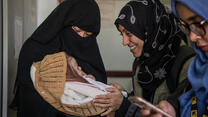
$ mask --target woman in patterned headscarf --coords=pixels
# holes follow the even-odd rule
[[[57,53],[63,51],[69,56],[71,56],[75,58],[78,64],[82,69],[85,73],[95,75],[96,80],[105,83],[107,82],[107,78],[97,43],[96,37],[99,33],[100,29],[100,13],[99,8],[97,4],[94,0],[65,0],[58,6],[54,10],[40,26],[36,30],[31,36],[24,44],[21,50],[19,57],[17,75],[17,89],[15,99],[16,105],[18,108],[17,117],[55,117],[64,116],[64,114],[54,108],[45,101],[38,93],[35,89],[32,83],[30,76],[30,68],[33,62],[41,61],[46,55],[51,54]]]
[[[180,111],[180,116],[183,117],[207,117],[208,115],[208,22],[208,7],[207,9],[208,1],[206,0],[172,0],[172,8],[175,15],[180,18],[181,22],[180,25],[189,36],[194,48],[197,55],[196,56],[193,60],[189,68],[188,73],[188,79],[187,86],[191,86],[189,87],[181,87],[182,90],[187,89],[188,89],[186,93],[182,95],[175,95],[173,99],[174,99],[178,100],[179,98],[180,105],[178,105],[176,110],[170,109],[171,105],[166,102],[161,103],[160,102],[159,107],[167,112],[172,113],[179,111]],[[150,113],[148,113],[147,109],[146,112],[142,115],[150,116]],[[156,114],[159,115],[159,113]]]
[[[133,74],[134,76],[133,80],[134,86],[134,95],[140,96],[153,103],[157,104],[160,100],[167,99],[168,95],[176,89],[178,80],[170,77],[170,71],[175,59],[180,46],[181,39],[185,39],[185,35],[177,26],[177,22],[174,16],[165,6],[161,4],[159,0],[131,0],[122,8],[118,17],[115,22],[116,27],[120,31],[123,38],[123,45],[129,47],[131,52],[135,58],[133,66]],[[120,107],[119,111],[117,116],[124,116],[128,109],[130,105],[126,98],[120,97],[118,96],[115,102],[118,106],[113,109],[110,107],[109,111]],[[98,95],[95,101],[98,105],[103,106],[110,106],[102,101],[102,100],[106,99],[106,102],[109,102],[107,98],[111,98],[112,97],[107,95],[106,98]],[[121,100],[123,102],[121,105]],[[103,104],[98,104],[100,103],[105,103]],[[108,113],[107,111],[104,115]]]

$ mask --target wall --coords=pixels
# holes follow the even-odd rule
[[[16,75],[17,61],[17,59],[15,57],[15,29],[15,20],[21,25],[22,22],[23,24],[24,14],[23,16],[24,12],[24,1],[22,0],[8,0],[8,104],[10,104],[12,100],[14,95],[13,94],[13,88]],[[8,117],[15,117],[15,112],[9,109],[8,110]],[[19,36],[23,35],[23,30],[18,30],[19,32]],[[21,38],[20,42],[24,41]],[[21,27],[17,28],[20,29]]]
[[[58,1],[56,0],[37,0],[37,13],[36,11],[37,15],[37,26],[41,24],[44,20],[51,12],[58,4]]]

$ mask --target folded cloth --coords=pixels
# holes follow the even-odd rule
[[[105,111],[107,109],[94,106],[92,102],[93,98],[97,95],[102,94],[106,94],[107,92],[92,84],[73,81],[71,82],[66,82],[66,80],[67,68],[71,68],[67,66],[67,56],[64,52],[60,52],[58,53],[45,56],[43,60],[38,62],[33,63],[31,67],[31,78],[35,87],[35,88],[38,92],[43,98],[45,100],[54,107],[58,110],[63,112],[69,114],[77,116],[90,116],[97,115]]]

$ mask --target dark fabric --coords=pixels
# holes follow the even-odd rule
[[[129,107],[130,107],[131,103],[128,99],[129,98],[126,98],[124,97],[122,104],[121,104],[119,109],[116,111],[115,116],[116,117],[125,117],[125,116],[127,112]]]
[[[168,78],[169,73],[179,47],[181,39],[186,39],[185,35],[177,26],[177,20],[171,12],[165,7],[161,4],[159,0],[153,0],[155,1],[150,0],[140,1],[136,0],[132,0],[126,4],[122,9],[118,17],[115,22],[115,24],[118,28],[118,24],[120,24],[126,28],[129,31],[139,38],[144,41],[143,54],[138,58],[136,58],[136,62],[135,68],[139,66],[141,71],[137,74],[139,82],[143,89],[144,90],[143,97],[149,101],[150,101],[149,96],[153,94],[155,90],[164,80]],[[136,69],[132,70],[135,71]]]
[[[129,101],[128,98],[124,98],[124,99],[121,105],[119,110],[116,111],[115,117],[142,117],[140,112],[141,110],[141,108],[140,108],[134,104]]]
[[[97,43],[96,38],[100,30],[100,14],[99,9],[97,5],[94,0],[80,1],[82,0],[66,0],[55,9],[49,16],[38,28],[33,34],[32,37],[31,35],[32,40],[37,41],[37,43],[44,44],[44,45],[51,41],[51,40],[58,39],[62,41],[61,49],[67,53],[68,55],[72,55],[77,60],[78,64],[82,67],[84,72],[89,73],[93,75],[97,78],[97,80],[105,83],[107,82],[106,75],[103,63],[100,54]],[[92,36],[85,38],[80,37],[80,36],[73,31],[71,27],[71,26],[78,26],[78,27],[88,32],[92,32],[93,34]],[[50,46],[50,48],[54,48],[52,47]]]
[[[81,66],[83,71],[87,73],[89,73],[95,76],[98,81],[102,82],[107,83],[107,79],[105,73],[104,65],[103,64],[99,50],[96,39],[95,40],[95,35],[88,37],[83,38],[78,35],[72,28],[65,28],[62,32],[61,36],[60,37],[62,40],[63,44],[62,49],[70,55],[74,57],[76,57],[75,58],[80,66]],[[69,39],[64,39],[66,38],[71,38]]]
[[[141,112],[141,108],[140,108],[134,104],[131,104],[129,108],[128,109],[127,113],[126,113],[125,117],[142,117],[140,110]]]
[[[95,76],[97,80],[106,83],[107,79],[103,63],[100,54],[96,40],[96,36],[97,36],[100,30],[100,13],[97,4],[94,0],[66,0],[59,5],[47,18],[37,29],[27,41],[24,44],[21,50],[19,57],[17,73],[17,89],[14,102],[13,100],[13,107],[17,106],[18,113],[18,117],[55,117],[64,116],[64,114],[60,112],[55,109],[44,100],[36,91],[32,83],[30,75],[30,68],[33,62],[36,62],[42,60],[44,56],[62,51],[64,51],[69,55],[73,56],[77,61],[78,63],[87,74],[91,74]],[[83,38],[79,36],[70,28],[74,25],[86,31],[94,33],[93,35],[87,38]]]
[[[172,95],[168,97],[167,101],[173,106],[176,112],[176,117],[180,117],[180,106],[178,98],[184,93],[191,89],[191,85],[188,80],[189,79],[186,79],[180,83],[176,90]]]
[[[187,61],[190,59],[191,59],[196,55],[193,48],[188,46],[181,46],[179,49],[178,54],[177,52],[176,60],[175,60],[173,65],[172,66],[170,73],[170,77],[169,75],[170,79],[169,78],[170,82],[167,83],[168,89],[169,87],[170,92],[174,92],[177,87],[179,82],[178,82],[180,77],[179,77],[182,70],[183,66],[186,62]]]

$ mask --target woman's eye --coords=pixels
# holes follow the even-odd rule
[[[92,34],[86,34],[86,37],[88,37]]]
[[[77,33],[81,32],[81,30],[76,30]]]
[[[126,32],[126,35],[130,37],[131,37],[131,33],[130,32]]]
[[[89,32],[85,32],[87,37],[92,35],[94,33]]]

